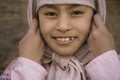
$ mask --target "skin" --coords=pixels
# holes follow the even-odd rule
[[[41,57],[42,58],[45,47],[44,43],[40,35],[40,32],[38,27],[38,23],[37,19],[34,18],[32,21],[31,25],[28,31],[21,41],[19,43],[19,55],[20,57],[24,57],[32,60],[36,62],[40,62]]]
[[[63,56],[70,56],[74,54],[83,44],[86,40],[88,36],[91,24],[91,22],[93,14],[93,9],[89,7],[85,6],[77,5],[46,5],[41,8],[40,7],[39,14],[39,20],[41,32],[44,39],[51,49],[56,53]],[[74,37],[74,40],[66,41],[60,41],[55,38],[65,39],[63,38],[68,38],[70,37]]]
[[[87,41],[89,46],[90,46],[90,48],[96,57],[110,50],[115,50],[116,48],[115,49],[115,44],[114,39],[112,35],[108,30],[107,28],[102,21],[102,20],[99,14],[96,14],[94,17],[94,22],[92,24],[92,29],[91,29],[89,37]]]
[[[56,5],[57,8],[53,10],[53,9],[47,10],[46,7],[42,7],[39,12],[39,23],[37,19],[33,19],[30,28],[27,33],[21,41],[20,40],[19,47],[19,56],[27,58],[32,60],[36,62],[39,62],[41,59],[43,55],[45,48],[45,44],[43,41],[43,40],[40,35],[40,29],[44,39],[48,44],[57,54],[62,55],[73,55],[82,45],[86,40],[93,53],[96,57],[102,54],[107,51],[115,49],[114,41],[112,36],[102,21],[99,15],[97,14],[93,15],[93,10],[90,8],[86,6],[81,7],[81,6],[78,6],[74,8],[72,9],[68,9],[68,7],[71,5]],[[77,36],[77,37],[71,44],[63,45],[56,43],[52,37],[55,36],[63,36],[61,35],[73,36]],[[77,10],[78,11],[78,7],[79,7],[79,9],[84,8],[81,10],[85,10],[84,14],[71,15],[71,12],[73,12]],[[45,12],[48,11],[57,12],[58,15],[56,16],[52,16],[46,15],[45,16]],[[93,21],[91,22],[92,18],[92,15],[93,17]],[[40,27],[38,27],[38,22],[40,25]],[[91,31],[90,28],[92,22]],[[88,36],[89,34],[89,38]],[[45,23],[47,24],[44,24]],[[90,32],[90,35],[89,33]]]

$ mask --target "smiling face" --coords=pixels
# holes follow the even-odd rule
[[[50,48],[55,52],[60,55],[72,55],[83,45],[87,38],[89,33],[92,19],[93,13],[93,9],[89,7],[80,5],[69,5],[65,4],[67,5],[46,5],[40,8],[38,13],[39,17],[39,20],[41,32],[44,39]]]

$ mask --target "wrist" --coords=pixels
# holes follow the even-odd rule
[[[22,57],[33,61],[39,63],[41,63],[41,57],[35,57],[28,55],[27,56],[23,55],[19,55],[19,57]]]

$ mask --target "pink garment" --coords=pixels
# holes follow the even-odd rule
[[[118,56],[116,52],[117,51],[112,50],[110,51],[109,51],[101,55],[94,59],[86,65],[85,66],[86,73],[89,75],[86,75],[86,80],[120,80],[120,59],[119,61]],[[40,64],[37,63],[33,61],[22,57],[19,57],[13,61],[5,71],[0,77],[0,80],[48,80],[48,76],[49,70],[45,67],[44,67]],[[65,76],[68,78],[66,80],[69,80],[69,76]],[[53,73],[54,72],[51,72],[51,76]],[[64,80],[64,79],[59,78],[61,79],[59,80]],[[56,80],[55,78],[54,80]]]
[[[108,51],[105,53],[99,56],[95,59],[90,62],[86,67],[86,71],[88,72],[89,76],[91,76],[91,80],[120,80],[120,60],[117,54],[114,54],[117,52],[113,50],[109,50],[111,51]]]

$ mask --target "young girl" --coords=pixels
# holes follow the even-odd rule
[[[28,20],[29,26],[30,26],[28,31],[24,38],[22,39],[19,45],[19,57],[14,60],[4,72],[0,77],[0,80],[120,80],[120,64],[117,53],[116,54],[115,48],[114,41],[111,35],[107,29],[104,24],[105,20],[106,9],[105,6],[105,0],[29,0],[28,9]]]

